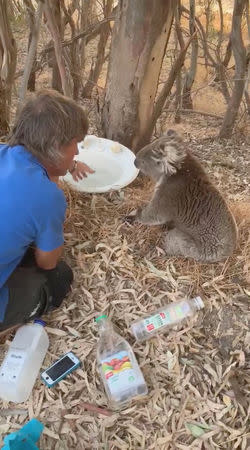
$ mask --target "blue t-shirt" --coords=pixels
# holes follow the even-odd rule
[[[63,225],[65,217],[66,201],[63,192],[49,178],[45,168],[39,163],[37,159],[22,146],[9,147],[1,144],[0,149],[0,322],[3,321],[8,299],[8,290],[5,284],[8,279],[20,262],[30,244],[34,243],[36,247],[44,251],[51,251],[61,246],[64,242],[63,233]]]

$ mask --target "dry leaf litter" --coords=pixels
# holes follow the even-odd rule
[[[134,450],[173,450],[250,449],[249,401],[250,383],[250,335],[249,322],[250,270],[250,204],[248,186],[247,143],[236,138],[228,142],[219,142],[213,139],[216,129],[216,121],[210,120],[209,128],[211,135],[195,121],[184,119],[184,128],[192,130],[190,141],[193,150],[201,159],[218,186],[226,195],[236,217],[239,229],[239,244],[235,254],[223,263],[204,265],[178,258],[166,258],[161,247],[161,227],[130,226],[123,224],[122,217],[149,198],[153,188],[149,181],[139,176],[135,182],[124,190],[103,195],[92,195],[72,192],[66,184],[62,185],[68,201],[68,212],[65,226],[66,258],[74,269],[75,279],[72,292],[59,310],[46,317],[50,346],[42,368],[45,368],[68,350],[72,350],[82,361],[83,366],[50,391],[38,379],[28,402],[24,404],[2,403],[0,414],[0,436],[16,430],[34,416],[46,426],[39,444],[39,449]],[[96,367],[96,354],[97,332],[94,319],[99,312],[108,314],[121,333],[132,345],[149,388],[149,395],[120,412],[109,414],[103,388]],[[128,329],[133,320],[167,303],[200,294],[205,303],[205,309],[196,316],[173,329],[142,344],[136,344]],[[0,345],[0,353],[2,359],[12,336]],[[97,411],[90,403],[102,409]]]

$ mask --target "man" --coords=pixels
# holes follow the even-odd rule
[[[76,180],[94,172],[87,166],[73,159],[78,154],[77,143],[83,140],[87,132],[88,123],[84,110],[72,100],[53,90],[39,92],[25,104],[17,120],[7,145],[0,146],[0,287],[0,331],[35,318],[60,305],[63,299],[69,291],[73,278],[72,270],[64,261],[60,261],[63,249],[63,226],[65,217],[66,203],[64,195],[55,182],[69,171]]]

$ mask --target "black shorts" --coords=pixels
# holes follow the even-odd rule
[[[36,265],[33,251],[29,249],[22,261],[12,274],[6,283],[9,293],[9,298],[3,322],[0,322],[0,332],[12,326],[26,322],[42,315],[54,308],[60,306],[63,300],[70,290],[73,279],[73,273],[70,267],[63,261],[59,262],[55,269],[49,270],[45,270],[39,269]]]

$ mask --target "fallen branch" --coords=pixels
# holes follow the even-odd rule
[[[211,113],[209,113],[197,110],[184,109],[180,109],[180,112],[183,113],[191,113],[198,114],[214,118],[218,119],[223,120],[223,116],[218,115]],[[173,109],[168,109],[164,108],[164,111],[169,112],[174,112],[177,110]]]

